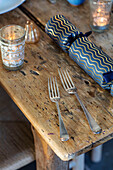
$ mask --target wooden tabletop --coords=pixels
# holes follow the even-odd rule
[[[86,152],[91,149],[113,138],[113,98],[108,91],[103,89],[88,75],[65,53],[49,38],[43,30],[45,24],[53,15],[58,14],[62,14],[70,20],[80,31],[85,32],[90,30],[89,21],[89,6],[87,0],[86,0],[84,4],[78,7],[72,7],[68,2],[64,0],[60,0],[54,5],[45,0],[33,1],[29,0],[19,8],[7,13],[0,15],[0,28],[5,25],[12,24],[16,24],[20,25],[24,27],[27,19],[31,16],[29,12],[31,12],[37,21],[36,23],[43,29],[39,28],[40,32],[40,41],[35,44],[26,44],[25,53],[25,58],[24,67],[19,71],[8,71],[3,68],[1,57],[0,60],[0,82],[16,104],[43,138],[47,143],[59,157],[63,160],[70,160],[76,154],[80,154]],[[92,116],[95,120],[102,128],[102,133],[98,135],[93,134],[89,126],[85,116],[75,96],[71,95],[64,91],[59,78],[58,73],[58,67],[66,68],[70,70],[70,73],[75,84],[78,90],[78,94]],[[58,82],[61,96],[60,105],[63,120],[69,134],[71,138],[66,142],[61,142],[59,134],[59,127],[58,116],[57,112],[56,105],[50,101],[48,94],[48,89],[47,85],[48,77],[51,77],[56,75]],[[112,20],[108,31],[100,34],[94,33],[90,36],[91,40],[101,47],[106,53],[112,57],[113,51],[113,18]],[[38,73],[33,75],[31,70],[35,71]],[[113,17],[111,14],[111,19]]]

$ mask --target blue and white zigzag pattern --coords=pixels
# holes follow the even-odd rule
[[[96,81],[99,85],[106,89],[110,89],[112,84],[113,84],[113,81],[107,82],[105,81],[104,74],[106,74],[112,71],[113,71],[113,60],[99,48],[86,37],[81,37],[83,38],[78,38],[77,40],[73,42],[69,50],[69,56],[82,68]]]
[[[53,17],[48,21],[48,22],[45,27],[45,31],[51,38],[57,42],[62,49],[66,52],[69,50],[71,44],[70,40],[74,39],[76,36],[77,35],[80,33],[78,29],[69,21],[62,15],[57,15]]]

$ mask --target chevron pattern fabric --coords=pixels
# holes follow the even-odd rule
[[[72,43],[76,38],[78,34],[80,34],[79,30],[69,21],[62,15],[55,15],[57,16],[53,16],[47,23],[45,27],[45,31],[59,46],[66,52],[68,52],[69,48]]]
[[[98,47],[93,43],[86,37],[82,37],[80,38],[79,38],[75,41],[72,44],[69,50],[69,56],[83,69],[97,82],[100,86],[106,89],[110,89],[113,83],[113,60],[105,53]]]
[[[56,15],[49,20],[45,27],[45,30],[48,35],[66,52],[68,52],[70,57],[85,71],[103,88],[105,89],[109,89],[111,90],[111,94],[113,97],[113,60],[105,53],[98,47],[87,38],[87,37],[90,32],[84,34],[78,30],[75,26],[62,15]]]

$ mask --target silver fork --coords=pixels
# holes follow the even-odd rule
[[[60,133],[60,137],[62,141],[67,141],[69,138],[69,136],[63,122],[61,115],[59,106],[60,96],[59,90],[56,78],[56,76],[54,80],[54,77],[52,82],[51,78],[49,79],[48,77],[48,87],[50,100],[53,102],[55,102],[57,107],[59,119]]]
[[[58,69],[58,72],[63,86],[66,91],[70,94],[75,94],[75,95],[77,98],[85,114],[90,126],[91,130],[96,134],[97,134],[101,133],[102,129],[100,127],[95,121],[90,114],[82,102],[78,95],[77,90],[70,76],[68,71],[67,70],[65,71],[63,70],[62,72],[62,69]]]

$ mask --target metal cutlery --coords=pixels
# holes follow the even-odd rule
[[[58,69],[58,72],[63,86],[66,91],[70,94],[74,94],[78,100],[82,108],[89,123],[91,130],[96,134],[97,134],[101,133],[102,129],[100,127],[92,117],[84,105],[79,97],[78,92],[77,94],[77,89],[74,84],[70,76],[68,71],[67,70],[65,71],[63,70],[62,72],[62,69]]]
[[[48,86],[49,96],[51,101],[56,103],[57,108],[58,112],[59,119],[60,133],[60,137],[62,141],[67,141],[69,138],[69,136],[63,122],[61,115],[59,106],[60,96],[59,90],[57,82],[56,77],[55,78],[54,77],[52,81],[50,77],[50,80],[48,77]]]

